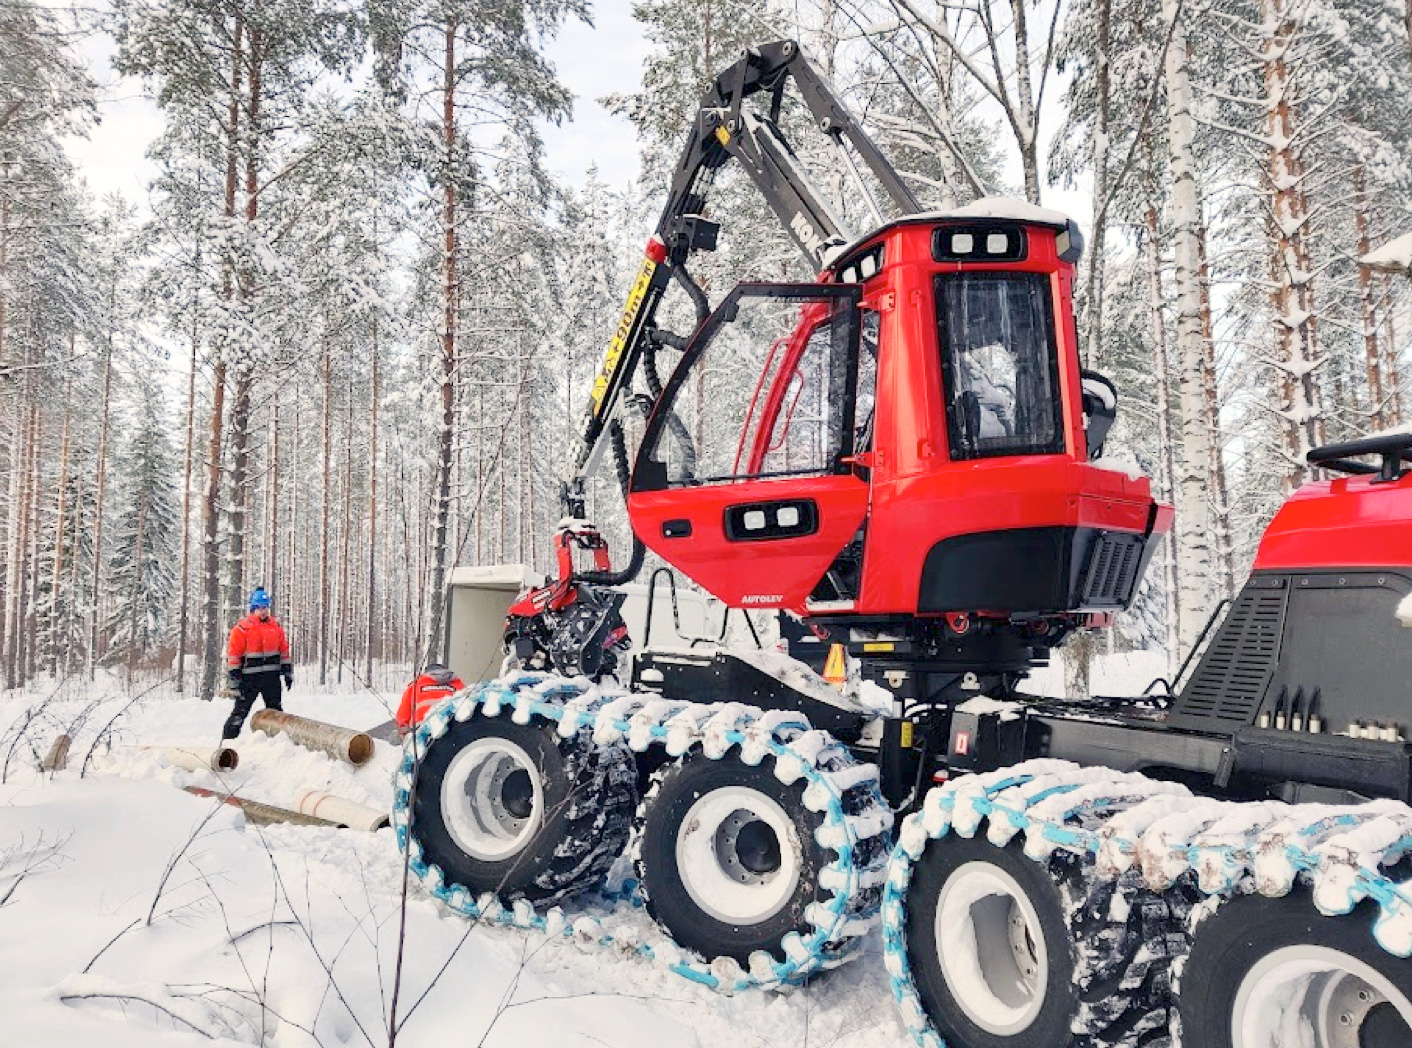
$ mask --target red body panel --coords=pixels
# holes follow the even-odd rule
[[[808,595],[840,550],[851,540],[868,513],[868,485],[851,475],[748,481],[689,488],[685,499],[682,490],[633,493],[631,507],[633,527],[645,544],[731,607],[802,609]],[[754,500],[797,498],[812,498],[819,508],[819,529],[811,535],[766,542],[729,542],[725,536],[725,508]],[[668,520],[690,520],[691,534],[681,538],[663,538],[662,523]]]
[[[1073,265],[1059,260],[1054,229],[1027,225],[1028,253],[1024,262],[936,262],[932,254],[933,223],[904,222],[885,229],[858,250],[886,241],[883,270],[863,284],[863,309],[879,313],[875,430],[866,473],[741,481],[631,492],[628,511],[635,531],[648,547],[729,605],[807,611],[807,596],[866,519],[862,580],[853,608],[816,610],[872,615],[917,614],[924,560],[937,543],[957,536],[1025,528],[1082,527],[1141,534],[1167,532],[1173,516],[1169,506],[1154,507],[1149,480],[1100,469],[1087,462],[1077,337],[1071,308]],[[962,271],[1046,273],[1054,305],[1065,445],[1060,453],[952,461],[949,448],[934,289],[936,274]],[[763,542],[727,541],[723,518],[726,507],[747,502],[810,497],[818,503],[820,524],[814,535]],[[768,420],[787,403],[788,367],[780,367],[772,388],[756,388],[753,411]],[[774,353],[795,358],[823,312],[806,308],[795,334],[774,347]],[[755,446],[740,445],[737,460],[758,468],[771,425],[759,426]],[[663,538],[664,522],[690,520],[690,536]]]
[[[1308,484],[1297,491],[1277,513],[1263,536],[1253,567],[1257,570],[1279,570],[1412,567],[1412,472],[1393,483],[1376,483],[1365,477],[1346,477]]]

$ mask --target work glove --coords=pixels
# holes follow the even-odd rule
[[[288,690],[292,689],[294,678],[292,670],[283,672],[284,689]]]
[[[242,681],[242,676],[239,668],[233,668],[228,671],[229,686],[233,689],[239,691]]]

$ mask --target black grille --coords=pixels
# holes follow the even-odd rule
[[[1288,596],[1288,588],[1258,588],[1249,585],[1241,594],[1204,655],[1195,673],[1182,693],[1169,721],[1175,727],[1196,727],[1214,720],[1229,726],[1252,723],[1278,661]]]
[[[1125,607],[1131,602],[1144,551],[1144,536],[1129,534],[1100,533],[1091,546],[1083,579],[1081,602],[1084,607],[1114,606]]]

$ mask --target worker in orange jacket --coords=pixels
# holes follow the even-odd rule
[[[227,654],[230,683],[237,693],[232,713],[224,725],[222,741],[236,738],[257,698],[262,698],[267,709],[282,710],[281,677],[286,688],[293,687],[293,674],[290,647],[283,627],[271,616],[271,597],[264,588],[256,588],[250,597],[248,614],[233,627],[229,637]]]
[[[432,707],[445,698],[464,688],[463,682],[448,667],[438,664],[429,664],[422,674],[405,688],[396,716],[399,733],[406,734],[419,724]]]

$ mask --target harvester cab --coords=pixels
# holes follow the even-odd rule
[[[1063,215],[1014,201],[987,201],[948,213],[902,216],[843,252],[816,284],[742,284],[727,296],[690,341],[647,425],[627,498],[634,530],[648,547],[730,606],[784,609],[819,623],[964,647],[982,636],[991,647],[1008,640],[1016,670],[1078,625],[1094,624],[1131,602],[1142,569],[1172,512],[1154,501],[1148,481],[1094,463],[1117,406],[1111,383],[1080,368],[1072,306],[1073,269],[1082,245],[1076,226]]]

